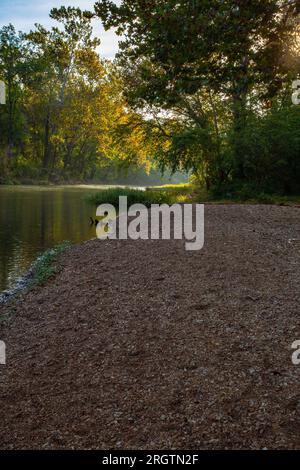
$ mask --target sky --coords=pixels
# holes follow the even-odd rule
[[[69,6],[78,7],[82,9],[92,10],[96,0],[0,0],[0,28],[5,25],[11,23],[15,26],[16,30],[27,32],[34,28],[34,23],[40,23],[47,28],[56,23],[49,18],[49,13],[52,7]],[[101,44],[99,48],[99,52],[102,57],[109,58],[113,58],[118,48],[118,38],[112,30],[105,32],[101,24],[100,20],[94,20],[94,34],[101,39]],[[114,3],[121,3],[118,0]]]

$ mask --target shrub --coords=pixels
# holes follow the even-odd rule
[[[172,191],[164,190],[152,190],[146,191],[128,188],[111,188],[92,194],[87,197],[87,201],[92,204],[98,206],[102,204],[111,204],[117,209],[119,205],[119,196],[127,196],[127,202],[128,206],[138,203],[143,204],[147,207],[149,207],[153,204],[171,204],[176,202],[176,195]]]

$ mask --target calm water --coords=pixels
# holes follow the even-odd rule
[[[95,217],[95,209],[85,202],[86,195],[105,187],[99,186],[36,187],[23,186],[0,186],[0,291],[4,290],[13,286],[16,279],[26,271],[38,254],[66,240],[76,243],[96,237],[95,228],[90,226],[89,216]]]

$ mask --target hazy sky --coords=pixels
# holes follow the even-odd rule
[[[69,6],[73,6],[91,10],[96,0],[0,0],[0,27],[11,23],[15,26],[17,30],[28,31],[34,28],[34,23],[40,23],[45,26],[48,27],[55,23],[49,18],[49,13],[52,7]],[[109,58],[113,57],[117,50],[118,46],[118,39],[113,31],[105,32],[101,24],[100,20],[94,21],[94,32],[101,40],[101,44],[99,51],[101,56]],[[120,3],[120,0],[116,0],[115,3]]]

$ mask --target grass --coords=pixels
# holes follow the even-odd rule
[[[282,196],[261,192],[256,193],[255,191],[244,188],[233,189],[218,194],[214,194],[194,184],[183,184],[171,185],[167,185],[150,187],[146,191],[128,188],[114,188],[102,190],[87,197],[88,202],[95,206],[107,203],[112,204],[117,210],[119,203],[119,196],[127,196],[128,207],[137,203],[144,204],[147,208],[154,204],[194,203],[232,204],[262,204],[285,205],[300,205],[300,196]]]
[[[32,266],[33,278],[29,283],[29,287],[38,286],[44,285],[47,280],[54,275],[57,271],[55,264],[58,256],[71,246],[69,242],[65,242],[53,248],[46,251],[38,257]]]
[[[6,309],[6,313],[0,316],[0,323],[4,322],[9,320],[16,310],[16,304],[19,294],[23,291],[27,291],[34,287],[44,285],[48,279],[54,275],[57,271],[57,268],[55,264],[58,256],[70,247],[70,242],[65,242],[53,248],[46,251],[39,256],[32,265],[30,270],[28,274],[29,280],[26,280],[24,286],[18,290],[14,293],[12,295],[8,301],[9,308]],[[32,277],[30,276],[30,272],[32,273]]]
[[[166,187],[161,187],[151,188],[145,191],[136,189],[126,188],[113,188],[100,191],[87,197],[88,202],[95,206],[108,203],[113,205],[117,209],[119,205],[119,196],[127,196],[127,202],[128,206],[138,203],[143,204],[147,207],[149,207],[153,204],[173,204],[177,202],[184,202],[189,192],[185,186],[184,187],[170,186]]]

